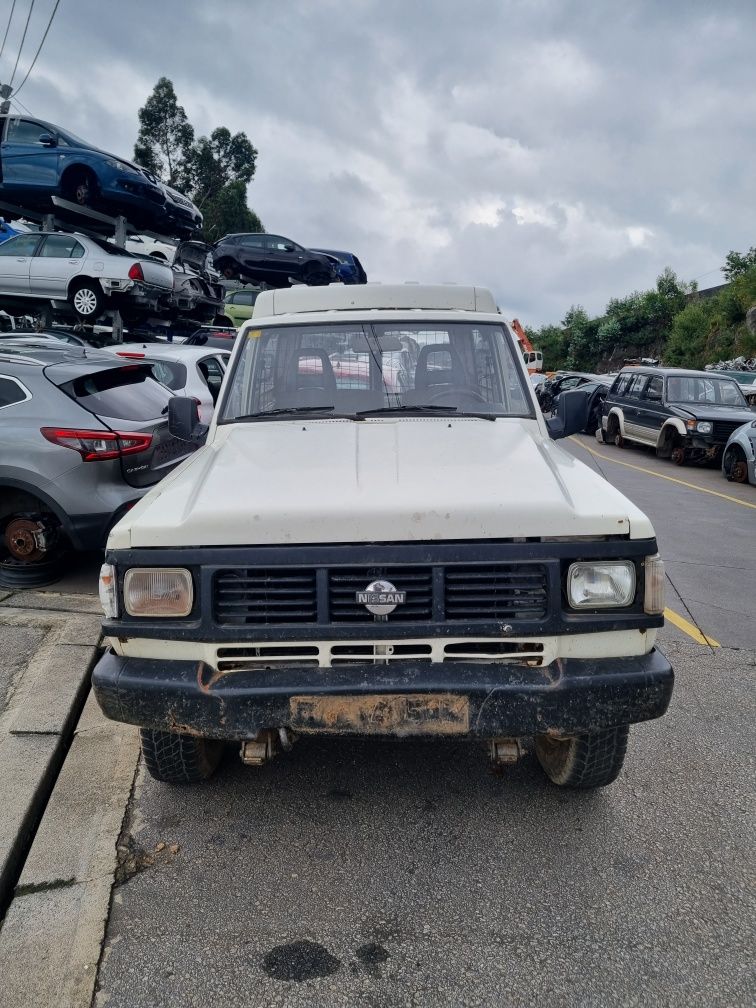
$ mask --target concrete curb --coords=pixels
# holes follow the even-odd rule
[[[79,596],[52,595],[47,601],[40,594],[31,597],[32,609],[20,608],[17,602],[28,600],[17,593],[0,602],[0,654],[4,640],[11,640],[14,628],[36,628],[43,636],[27,666],[11,681],[0,718],[0,764],[4,768],[0,780],[0,913],[5,910],[12,895],[11,891],[61,765],[89,686],[89,675],[99,640],[99,618],[81,612],[93,600]]]
[[[91,1003],[109,910],[111,890],[117,865],[117,845],[139,758],[139,730],[105,720],[90,694],[21,876],[0,934],[0,973],[7,1004],[35,1008],[87,1008]]]

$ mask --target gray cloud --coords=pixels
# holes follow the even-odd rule
[[[160,75],[170,76],[195,128],[204,133],[221,123],[246,131],[261,153],[249,200],[269,228],[308,244],[352,248],[361,256],[372,279],[477,282],[492,287],[501,305],[529,324],[559,320],[572,302],[599,312],[608,298],[649,286],[667,263],[685,277],[716,284],[726,251],[754,245],[756,73],[752,51],[756,11],[750,0],[712,7],[702,2],[600,4],[557,0],[468,0],[413,4],[396,0],[262,0],[209,5],[133,0],[126,9],[90,0],[63,3],[37,68],[20,96],[33,111],[119,153],[130,154],[136,133],[136,112]],[[30,33],[45,20],[36,9]]]

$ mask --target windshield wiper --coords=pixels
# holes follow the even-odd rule
[[[442,415],[459,412],[459,406],[447,405],[417,404],[416,405],[405,404],[397,406],[389,406],[359,411],[355,415],[359,418],[385,414],[399,413],[440,414]],[[478,412],[465,411],[462,416],[493,420],[497,419],[494,415]]]
[[[301,406],[261,411],[234,417],[233,421],[241,421],[266,417],[307,413],[332,412],[336,407],[332,405],[322,406]]]

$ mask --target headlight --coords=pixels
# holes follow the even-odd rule
[[[665,590],[665,570],[664,563],[660,556],[658,554],[646,558],[644,562],[645,576],[644,603],[644,611],[648,614],[659,615],[663,613],[665,608],[664,600]]]
[[[105,163],[116,170],[130,174],[139,175],[139,171],[131,165],[114,158],[106,158]]]
[[[114,566],[110,564],[102,564],[99,579],[99,596],[103,612],[106,618],[111,619],[117,618],[118,614],[118,608],[116,574]]]
[[[598,608],[621,607],[631,604],[635,595],[635,565],[628,561],[613,561],[611,562],[579,562],[571,565],[568,572],[567,587],[569,603],[572,608]]]
[[[183,617],[191,612],[193,601],[193,590],[191,574],[187,569],[154,568],[130,569],[126,574],[124,581],[124,601],[126,612],[133,616],[158,617]]]
[[[696,423],[696,429],[698,433],[706,435],[711,434],[713,429],[713,424],[709,421],[700,421]]]

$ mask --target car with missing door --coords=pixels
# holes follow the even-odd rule
[[[259,765],[301,736],[463,738],[486,741],[494,763],[515,762],[529,743],[549,779],[560,787],[593,788],[612,783],[622,768],[630,725],[663,715],[670,699],[674,672],[655,644],[663,618],[664,571],[651,522],[632,502],[555,442],[585,426],[589,396],[578,390],[563,393],[556,418],[543,419],[515,336],[486,289],[460,286],[368,285],[267,291],[258,295],[254,317],[241,328],[212,423],[201,425],[194,401],[175,397],[169,405],[170,431],[200,449],[123,517],[110,533],[100,584],[108,649],[93,671],[93,690],[106,716],[140,726],[146,767],[157,780],[195,783],[213,772],[225,744],[235,743],[245,763]]]
[[[107,308],[119,309],[127,315],[141,314],[169,304],[174,295],[174,272],[170,266],[150,256],[137,256],[102,239],[76,233],[42,232],[14,236],[0,245],[0,296],[5,304],[18,306],[23,310],[48,305],[68,311],[83,321],[94,323]]]
[[[170,433],[167,415],[172,392],[154,378],[148,364],[101,354],[92,349],[27,338],[18,342],[4,341],[0,344],[0,559],[0,582],[6,585],[32,584],[39,575],[44,583],[65,549],[89,550],[102,548],[110,526],[152,486],[195,449]]]
[[[654,448],[658,457],[669,459],[680,466],[690,462],[707,462],[720,463],[724,447],[733,431],[754,418],[740,388],[733,379],[713,372],[654,367],[648,368],[634,366],[623,369],[614,381],[604,400],[601,423],[602,439],[621,447],[630,442]]]

